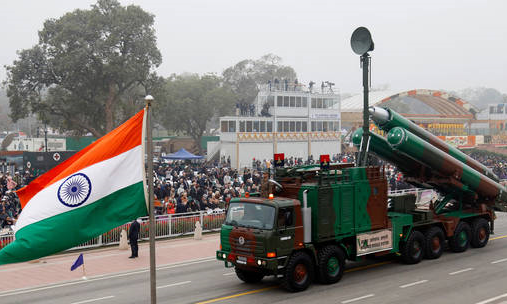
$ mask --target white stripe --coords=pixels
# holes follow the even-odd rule
[[[400,288],[404,288],[409,287],[420,284],[428,282],[428,280],[423,280],[419,281],[403,285],[399,286]]]
[[[491,264],[501,263],[507,261],[507,258],[503,259],[497,260],[496,261],[492,261]]]
[[[33,196],[22,211],[14,228],[15,231],[34,223],[54,216],[59,214],[87,206],[100,199],[132,184],[142,181],[144,168],[141,161],[142,147],[140,145],[132,149],[114,157],[94,164],[74,173],[83,173],[91,180],[91,193],[86,202],[77,207],[69,207],[62,204],[59,200],[57,194],[60,185],[65,181],[66,177],[55,183],[45,188]]]
[[[497,300],[503,298],[507,297],[507,293],[505,294],[503,294],[486,300],[479,302],[475,303],[478,304],[486,304]]]
[[[108,296],[104,297],[98,298],[87,300],[76,302],[70,303],[73,304],[81,304],[93,302],[106,299],[114,298],[114,296]]]
[[[449,273],[449,275],[453,275],[465,272],[472,270],[474,269],[472,268],[468,268],[464,269],[457,271]]]
[[[225,273],[222,275],[226,276],[233,275],[236,273],[234,272],[230,272],[229,273]]]
[[[157,289],[169,287],[171,287],[187,284],[192,282],[190,281],[183,281],[185,282],[180,282],[167,285],[160,286],[156,287]]]
[[[349,303],[364,299],[369,298],[374,296],[374,294],[370,294],[363,296],[347,300],[340,302],[343,304]]]

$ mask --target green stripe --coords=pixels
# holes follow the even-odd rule
[[[142,181],[117,191],[89,205],[60,214],[26,226],[16,232],[16,240],[0,251],[0,264],[15,263],[31,260],[50,255],[78,245],[136,218],[147,215],[147,211]]]

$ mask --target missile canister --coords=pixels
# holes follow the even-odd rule
[[[407,119],[391,109],[376,107],[370,107],[369,110],[371,116],[375,123],[383,130],[388,131],[395,127],[401,127],[411,132],[411,133],[428,142],[435,147],[439,149],[490,178],[496,182],[500,181],[498,177],[493,171],[474,159],[465,154],[458,149],[447,144],[436,136]]]
[[[501,185],[465,164],[452,157],[423,139],[400,127],[394,127],[389,132],[387,136],[387,140],[392,147],[402,153],[418,162],[431,168],[443,176],[448,176],[453,177],[483,198],[490,200],[494,199],[503,203],[507,203],[507,190]]]
[[[410,158],[398,152],[391,147],[385,138],[374,133],[370,133],[370,141],[369,150],[375,154],[379,157],[391,163],[396,165],[401,171],[408,174],[412,174],[420,171],[420,164],[414,161]],[[362,128],[358,128],[352,135],[352,141],[355,146],[358,147],[360,146],[362,140],[363,130]]]

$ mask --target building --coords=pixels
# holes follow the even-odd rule
[[[25,151],[38,152],[45,151],[45,138],[27,138],[19,137],[13,139],[11,143],[7,146],[6,151]],[[48,138],[47,141],[48,148],[47,151],[67,151],[66,144],[66,138]]]
[[[488,104],[488,107],[477,114],[476,119],[472,124],[472,133],[475,134],[492,135],[507,134],[507,104],[502,103],[500,104]]]
[[[447,136],[464,136],[470,134],[470,125],[474,119],[474,115],[477,111],[473,105],[459,98],[442,91],[423,89],[415,89],[408,91],[401,92],[389,91],[375,91],[370,93],[369,98],[369,105],[391,108],[422,127],[436,135]],[[341,110],[344,118],[342,123],[345,128],[349,129],[353,129],[362,125],[363,95],[359,94],[343,100],[341,106]]]
[[[233,168],[251,167],[253,159],[272,159],[274,153],[284,153],[287,158],[292,156],[306,160],[312,154],[315,160],[322,154],[336,154],[341,152],[341,128],[340,97],[330,87],[323,87],[317,92],[312,92],[306,87],[302,85],[295,85],[279,87],[268,85],[259,87],[260,90],[252,108],[245,112],[240,109],[241,105],[237,105],[236,116],[226,116],[220,118],[220,141],[208,144],[208,156],[211,157],[219,151],[221,159],[230,159]]]

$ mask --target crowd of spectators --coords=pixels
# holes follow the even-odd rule
[[[488,167],[492,169],[494,173],[498,176],[501,181],[507,179],[507,157],[503,155],[483,150],[472,150],[469,152],[467,152],[468,155]]]
[[[14,191],[25,185],[27,180],[25,176],[21,175],[17,170],[13,176],[9,172],[5,173],[0,173],[0,231],[7,228],[8,229],[13,224],[14,224],[18,216],[21,211],[21,206],[18,198]]]
[[[158,214],[169,214],[202,211],[206,211],[211,212],[218,209],[224,209],[232,198],[241,196],[246,192],[259,192],[262,174],[259,170],[246,168],[240,170],[232,169],[227,163],[211,165],[199,163],[175,162],[170,164],[159,164],[155,166],[155,185],[154,192],[156,209]]]

